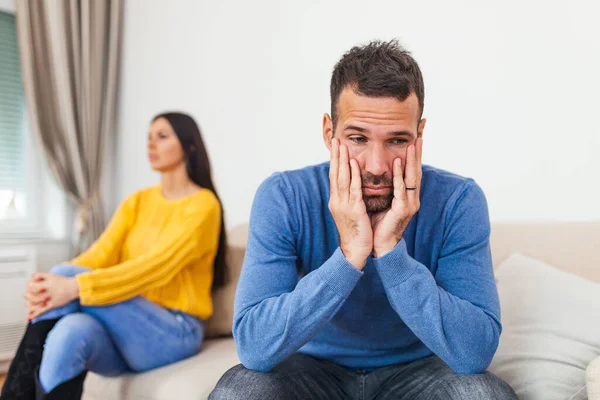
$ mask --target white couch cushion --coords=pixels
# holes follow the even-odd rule
[[[588,400],[600,400],[600,356],[591,362],[586,371],[586,378],[587,386]]]
[[[585,371],[589,363],[600,354],[600,324],[597,319],[600,314],[600,285],[577,276],[567,273],[535,259],[519,254],[514,254],[501,264],[496,270],[501,306],[503,329],[498,350],[490,368],[492,372],[511,385],[522,400],[585,399]]]
[[[133,399],[156,400],[202,400],[206,399],[222,375],[230,368],[239,363],[234,343],[232,338],[207,340],[201,352],[195,356],[177,363],[141,374],[127,374],[113,378],[108,378],[90,373],[86,379],[84,390],[83,400],[118,400]]]

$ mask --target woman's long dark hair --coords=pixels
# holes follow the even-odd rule
[[[180,142],[184,153],[186,164],[186,169],[189,177],[193,182],[202,187],[211,190],[217,198],[221,206],[221,226],[220,231],[219,244],[214,264],[214,278],[212,288],[213,290],[223,286],[227,282],[226,269],[226,233],[224,219],[224,213],[221,201],[215,189],[212,179],[211,167],[209,159],[202,137],[201,132],[198,126],[191,116],[182,113],[174,112],[168,112],[157,115],[153,120],[154,121],[160,118],[164,118],[169,122]]]

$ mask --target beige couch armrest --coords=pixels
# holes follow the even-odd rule
[[[587,386],[588,400],[600,400],[600,356],[594,360],[590,363],[586,370],[586,382]]]

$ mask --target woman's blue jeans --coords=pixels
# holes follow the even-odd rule
[[[203,323],[197,318],[185,313],[164,308],[139,296],[124,302],[106,306],[83,306],[76,300],[62,307],[51,310],[34,319],[32,323],[42,320],[61,318],[47,336],[42,357],[39,376],[40,382],[44,390],[48,392],[61,383],[71,379],[87,370],[106,376],[114,376],[127,372],[142,372],[173,363],[189,357],[199,352],[203,342]],[[87,268],[71,265],[59,265],[51,268],[50,273],[70,277],[91,271]]]

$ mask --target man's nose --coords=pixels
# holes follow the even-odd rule
[[[370,173],[376,176],[387,174],[388,170],[387,156],[385,150],[382,146],[376,145],[371,148],[364,153],[363,152],[364,160],[364,167],[365,171]]]

